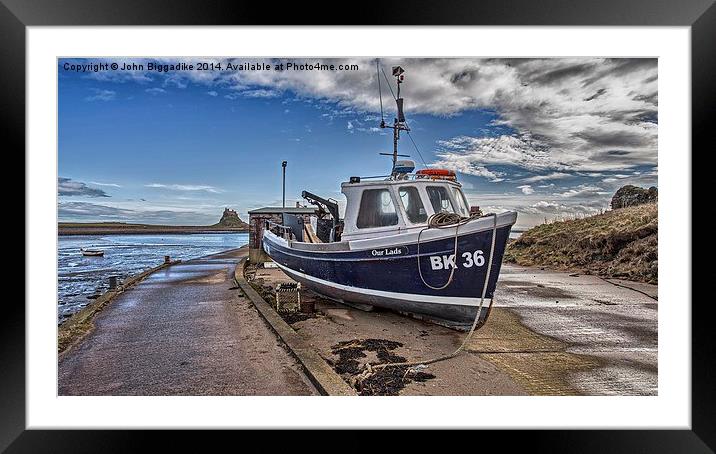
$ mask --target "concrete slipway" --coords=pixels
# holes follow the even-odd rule
[[[246,248],[173,265],[156,272],[115,299],[95,317],[93,330],[79,343],[60,355],[58,362],[58,395],[311,395],[317,393],[297,362],[263,321],[249,301],[241,296],[235,287],[233,278],[236,265],[247,253]]]
[[[174,265],[157,272],[116,298],[94,318],[95,328],[79,343],[60,355],[58,394],[111,395],[133,394],[302,395],[319,394],[314,377],[277,336],[244,293],[234,287],[234,269],[247,252],[243,249]],[[615,283],[635,287],[637,291],[591,276],[582,276],[505,265],[502,270],[495,308],[487,325],[475,334],[467,352],[455,359],[428,366],[435,379],[409,383],[399,394],[408,395],[653,395],[657,393],[657,307],[655,286],[620,282]],[[306,292],[303,297],[315,299],[318,316],[291,324],[304,354],[307,346],[315,350],[312,363],[336,361],[332,346],[353,339],[377,338],[398,341],[404,345],[394,352],[410,360],[429,358],[453,351],[465,334],[386,311],[365,312],[328,302]],[[258,269],[254,283],[271,287],[288,279],[277,269]],[[377,359],[368,355],[364,361]]]
[[[428,371],[435,375],[435,379],[407,384],[400,395],[656,395],[657,388],[657,286],[619,281],[611,282],[598,277],[503,265],[494,308],[488,323],[474,335],[465,353],[454,359],[429,365]],[[387,311],[365,312],[334,303],[305,292],[302,298],[314,300],[321,316],[293,323],[292,327],[313,345],[323,357],[332,362],[338,360],[333,347],[339,343],[357,339],[376,338],[401,342],[403,346],[393,352],[412,361],[432,358],[453,352],[466,334]],[[258,268],[254,282],[263,287],[271,287],[290,280],[278,270]],[[378,359],[369,353],[360,362],[374,362]]]
[[[475,336],[471,349],[491,361],[508,370],[525,389],[534,394],[641,395],[657,395],[657,327],[657,287],[653,285],[603,279],[593,276],[548,271],[507,265],[503,267],[498,294],[498,317]],[[507,322],[515,317],[520,324]]]

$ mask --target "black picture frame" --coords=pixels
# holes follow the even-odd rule
[[[716,111],[716,8],[713,0],[591,0],[486,0],[471,2],[466,0],[433,2],[421,0],[404,4],[399,12],[391,13],[376,2],[363,5],[329,3],[283,3],[272,8],[261,2],[194,1],[82,0],[53,1],[0,0],[0,49],[2,88],[0,114],[7,156],[25,149],[25,70],[26,26],[181,25],[290,25],[298,22],[314,25],[489,25],[572,26],[691,26],[692,116],[692,149],[711,150],[711,121]],[[707,304],[692,304],[692,363],[691,430],[639,430],[595,431],[575,430],[526,431],[507,434],[501,431],[486,431],[451,442],[453,449],[488,447],[494,441],[509,442],[509,447],[535,450],[593,452],[714,452],[716,444],[714,341],[711,335]],[[4,321],[0,334],[0,449],[10,452],[112,452],[151,446],[137,441],[137,437],[172,440],[166,447],[188,447],[193,435],[185,432],[58,430],[25,430],[25,309],[7,300],[3,309]],[[351,451],[370,449],[372,436],[334,432]],[[219,434],[198,434],[204,449],[237,438],[224,431]],[[394,440],[407,450],[433,436],[415,437],[403,434]],[[692,295],[686,294],[680,304],[686,311]],[[384,441],[382,446],[390,448],[391,441]],[[33,240],[25,235],[25,244]]]

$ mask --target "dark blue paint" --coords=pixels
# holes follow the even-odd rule
[[[451,285],[443,290],[434,290],[424,284],[420,279],[417,266],[417,243],[398,247],[403,251],[400,255],[388,255],[375,258],[369,250],[322,253],[290,249],[263,237],[264,246],[273,260],[293,270],[324,280],[348,286],[392,292],[438,296],[479,298],[484,284],[491,244],[492,230],[460,235],[458,243],[457,265]],[[454,236],[437,240],[421,242],[420,249],[420,260],[422,272],[426,281],[435,288],[445,284],[449,277],[450,269],[432,270],[429,256],[448,256],[454,252]],[[511,226],[497,229],[497,234],[491,275],[485,297],[491,298],[494,292]],[[463,267],[462,253],[482,250],[486,262],[481,266]]]

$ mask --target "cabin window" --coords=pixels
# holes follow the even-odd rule
[[[469,207],[465,197],[462,191],[458,187],[453,187],[452,189],[454,197],[456,201],[458,208],[460,212],[463,216],[469,216]]]
[[[412,223],[424,223],[427,219],[427,214],[418,191],[416,187],[411,186],[399,187],[399,194],[401,202],[405,210],[408,220]]]
[[[443,212],[447,212],[454,213],[455,211],[446,188],[442,186],[428,186],[426,189],[430,201],[432,206],[435,213]]]
[[[398,224],[398,216],[388,189],[370,189],[363,191],[357,221],[357,228],[369,228],[390,226]]]

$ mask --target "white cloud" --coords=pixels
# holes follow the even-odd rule
[[[525,230],[543,222],[564,219],[588,216],[602,212],[609,207],[610,196],[599,195],[595,196],[564,198],[558,195],[546,195],[535,192],[531,194],[517,193],[505,193],[493,194],[480,191],[474,193],[470,192],[466,194],[471,205],[480,206],[488,212],[499,212],[507,210],[516,211],[518,215],[515,230]]]
[[[154,209],[142,209],[125,207],[118,204],[100,204],[85,202],[63,202],[58,202],[58,217],[60,221],[112,221],[135,222],[155,224],[188,225],[207,225],[217,221],[221,214],[220,207],[212,207],[211,213],[200,212],[184,209],[169,207],[165,208],[161,207]]]
[[[218,96],[218,92],[213,90],[209,91],[207,93],[209,96],[216,97]]]
[[[496,137],[484,137],[478,138],[465,136],[461,136],[448,140],[437,141],[441,149],[436,153],[439,159],[438,164],[450,166],[455,170],[462,172],[462,169],[474,167],[483,169],[486,164],[517,166],[532,170],[543,170],[551,167],[550,156],[548,152],[540,148],[528,137],[503,135]]]
[[[614,174],[602,179],[602,182],[607,183],[614,183],[620,181],[620,180],[632,177],[632,175],[622,174]]]
[[[72,180],[73,179],[62,177],[58,177],[58,196],[103,197],[111,197],[100,189],[88,187],[86,183]]]
[[[559,203],[544,201],[538,201],[538,202],[532,205],[532,207],[539,208],[556,208],[563,207],[563,205],[557,204]]]
[[[486,178],[491,182],[499,182],[504,180],[504,173],[497,171],[490,170],[486,167],[478,164],[468,156],[459,154],[447,153],[438,153],[438,157],[439,159],[429,166],[433,167],[450,169],[464,174],[477,176]]]
[[[90,181],[89,183],[94,185],[101,186],[119,188],[121,188],[121,185],[113,183],[105,183],[93,181]]]
[[[89,90],[91,90],[94,94],[85,98],[86,101],[110,101],[116,99],[116,92],[112,90],[100,89],[93,88]]]
[[[557,199],[570,201],[602,198],[620,182],[620,175],[632,174],[645,183],[656,182],[656,168],[648,175],[637,171],[639,166],[657,166],[658,83],[656,59],[564,58],[529,59],[381,59],[384,68],[399,64],[407,70],[402,88],[408,120],[416,114],[452,116],[474,109],[493,110],[498,118],[483,130],[476,124],[476,133],[446,138],[437,143],[435,166],[450,168],[494,182],[512,180],[531,189],[553,187],[543,182],[565,179],[569,176],[597,178],[598,183],[564,188],[554,194]],[[375,129],[376,114],[380,111],[374,58],[330,59],[331,64],[351,63],[360,65],[358,71],[323,72],[307,71],[191,71],[168,74],[139,72],[121,76],[121,81],[131,80],[184,87],[193,82],[231,100],[241,97],[268,98],[285,95],[285,101],[311,103],[329,121],[340,118],[350,121],[352,131],[382,132]],[[392,118],[394,106],[383,79],[386,116]],[[208,58],[207,63],[245,63],[249,60]],[[251,59],[252,63],[277,63],[275,59]],[[280,59],[284,62],[302,63],[303,59]],[[528,171],[514,176],[512,167]],[[311,59],[310,63],[327,62],[323,59]],[[183,59],[164,59],[176,63]],[[624,182],[636,182],[632,176]]]
[[[146,92],[154,96],[166,93],[166,90],[162,89],[163,88],[153,87],[155,88],[151,88],[145,89],[145,93]]]
[[[521,206],[517,208],[520,213],[530,215],[546,216],[551,219],[560,218],[568,218],[576,216],[589,216],[604,211],[605,207],[599,206],[580,204],[575,204],[569,205],[548,201],[541,200],[533,204],[525,206]]]
[[[533,183],[567,178],[572,176],[571,174],[558,172],[554,172],[544,175],[537,175],[519,180],[520,181],[526,183]]]
[[[528,195],[532,194],[534,193],[534,189],[529,185],[520,185],[522,186],[517,186],[518,189],[521,189],[522,193]]]
[[[207,185],[196,185],[174,184],[169,184],[153,183],[144,185],[149,188],[156,188],[173,190],[180,191],[203,191],[213,193],[219,193],[223,192],[223,191],[215,187]]]
[[[571,188],[564,192],[553,194],[560,196],[564,198],[585,197],[592,197],[608,195],[610,192],[605,192],[603,188],[587,184],[581,184],[577,186],[572,188]]]
[[[241,92],[242,96],[250,98],[274,98],[280,96],[280,94],[278,91],[261,89],[254,90],[247,90]]]

